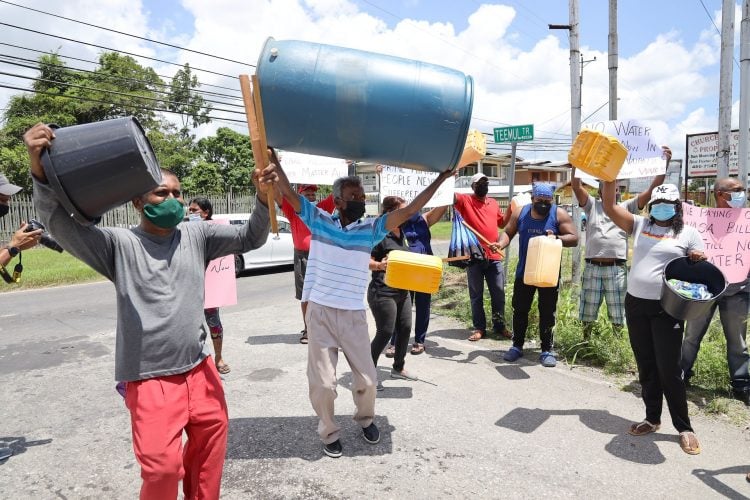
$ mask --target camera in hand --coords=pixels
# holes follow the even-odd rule
[[[63,249],[56,240],[53,239],[51,235],[47,232],[45,226],[38,221],[34,219],[30,219],[27,224],[25,232],[29,232],[34,231],[40,229],[44,232],[41,234],[40,243],[46,247],[61,253],[63,252]]]

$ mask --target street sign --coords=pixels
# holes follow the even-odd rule
[[[494,142],[497,143],[511,142],[530,141],[534,139],[534,127],[532,123],[528,125],[514,126],[494,128]]]

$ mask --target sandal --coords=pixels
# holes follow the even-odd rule
[[[628,433],[634,436],[641,436],[653,433],[659,430],[661,424],[653,424],[647,421],[646,419],[641,422],[636,424],[632,424],[629,429]]]
[[[386,358],[391,358],[395,357],[395,346],[391,345],[390,345],[386,348],[385,353]]]
[[[425,350],[424,344],[420,343],[414,343],[410,352],[411,352],[412,355],[418,355],[424,352]]]
[[[306,330],[302,330],[301,332],[301,336],[299,340],[300,343],[303,344],[308,344],[308,336]]]
[[[481,340],[484,336],[484,332],[480,330],[473,330],[472,335],[468,337],[468,340],[473,342],[476,341]]]
[[[228,364],[222,363],[217,365],[217,371],[221,374],[228,374],[231,370],[231,369]]]
[[[688,431],[684,431],[679,433],[680,446],[684,452],[690,455],[696,455],[701,453],[701,447],[696,435],[692,432]]]

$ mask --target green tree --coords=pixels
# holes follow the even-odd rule
[[[188,125],[190,124],[194,128],[210,122],[209,112],[212,110],[211,105],[199,94],[196,91],[200,86],[197,76],[193,74],[188,63],[186,63],[183,68],[177,71],[171,82],[169,92],[166,101],[166,107],[171,111],[180,114],[183,127],[180,131],[183,135],[188,135],[189,131]]]
[[[148,131],[147,136],[153,148],[160,166],[168,169],[172,171],[182,180],[186,179],[198,157],[198,154],[193,139],[190,135],[186,136],[177,130],[177,126],[170,122],[162,120],[159,127]]]
[[[205,161],[200,161],[190,170],[190,174],[185,177],[182,181],[182,188],[184,192],[210,194],[223,192],[224,185],[222,177],[216,165]]]
[[[216,135],[199,140],[197,144],[197,150],[202,160],[215,165],[223,180],[225,190],[246,190],[255,191],[250,177],[255,165],[252,153],[252,149],[249,137],[226,127],[222,127],[217,130]]]

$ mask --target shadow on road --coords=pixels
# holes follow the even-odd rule
[[[716,470],[696,469],[691,472],[694,475],[719,494],[727,498],[734,499],[745,499],[749,497],[723,483],[717,476],[732,474],[738,474],[744,477],[750,470],[750,465],[745,465],[741,466],[734,466]]]
[[[317,432],[318,416],[296,417],[238,418],[229,420],[229,427],[226,458],[230,460],[276,459],[299,458],[309,461],[325,458]],[[381,441],[374,446],[363,441],[361,429],[352,419],[350,415],[337,415],[336,419],[341,428],[341,438],[346,456],[376,456],[392,454],[392,441],[391,434],[395,429],[385,417],[376,417],[375,422],[381,432]]]
[[[633,422],[603,410],[574,409],[570,410],[549,410],[522,408],[516,408],[497,421],[495,425],[523,433],[533,433],[552,416],[578,416],[581,422],[590,429],[600,433],[615,435],[605,448],[612,455],[631,462],[646,464],[659,464],[664,462],[665,458],[656,445],[656,441],[667,441],[677,444],[678,436],[658,433],[638,437],[627,435],[627,430]]]
[[[376,367],[378,374],[378,380],[383,381],[384,390],[377,393],[377,399],[387,398],[390,399],[409,399],[413,398],[413,390],[411,385],[423,383],[419,381],[408,381],[390,378],[390,369],[379,366]],[[346,372],[338,378],[338,385],[352,391],[352,376],[351,372]]]
[[[50,444],[53,439],[47,439],[31,441],[26,441],[26,437],[0,437],[0,448],[11,448],[13,455],[4,460],[0,461],[0,467],[14,456],[20,455],[26,452],[29,447]]]
[[[504,364],[506,365],[498,365],[494,368],[504,377],[509,380],[521,380],[530,379],[530,375],[524,371],[523,367],[518,365]]]
[[[247,338],[246,343],[250,345],[288,344],[299,344],[306,349],[299,341],[300,333],[286,334],[264,335],[251,336]]]

